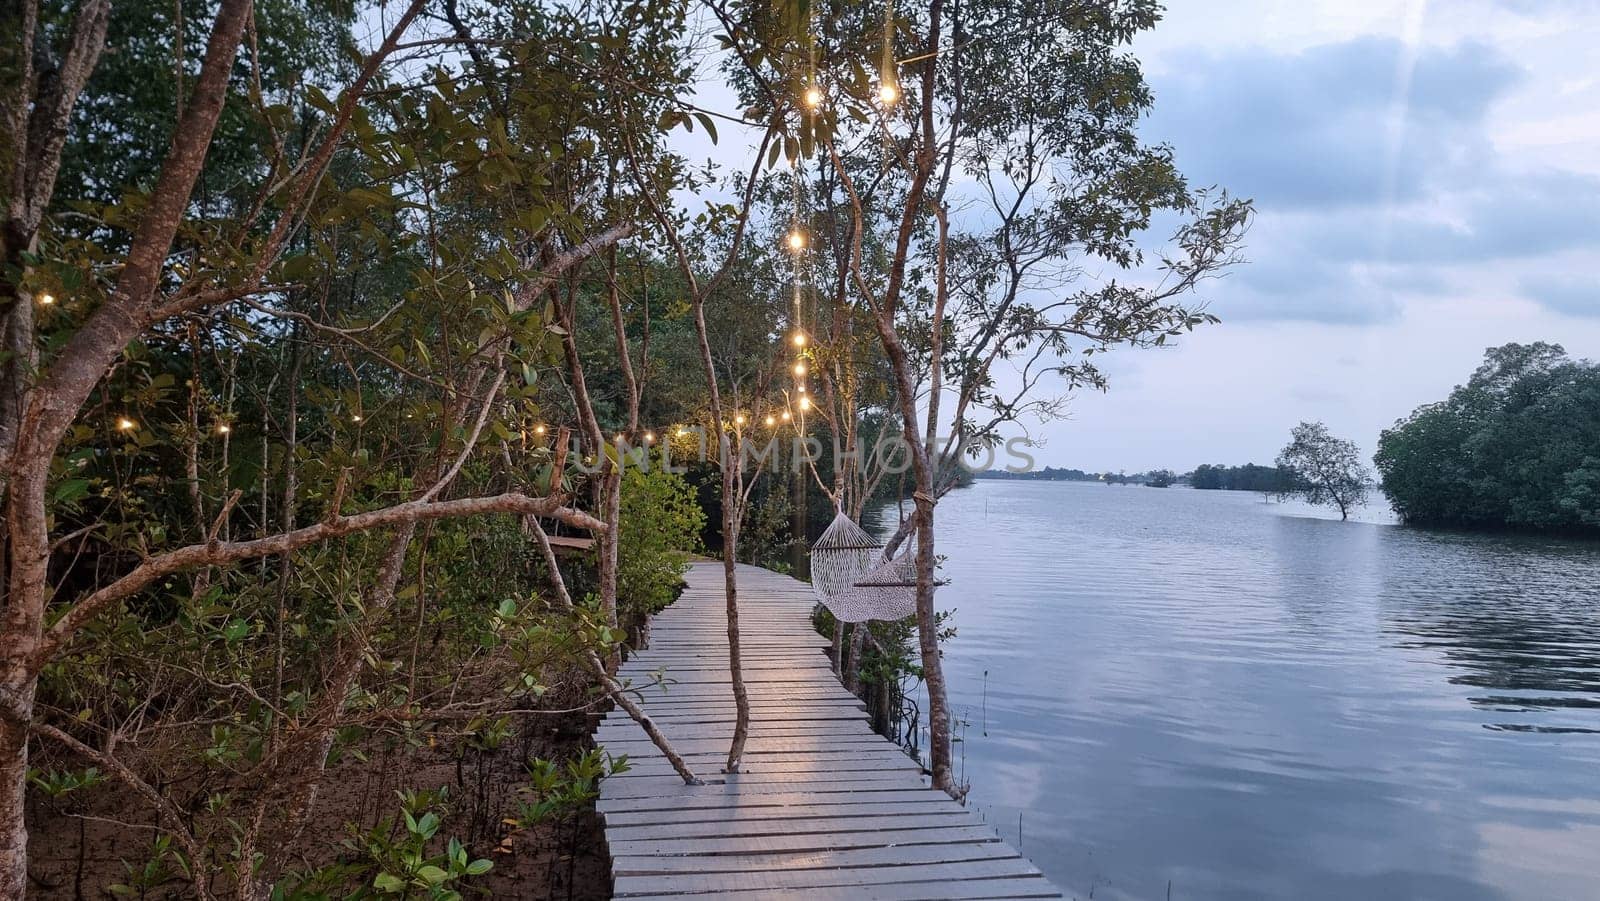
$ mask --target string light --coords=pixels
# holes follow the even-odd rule
[[[735,418],[735,425],[744,425],[747,421],[744,414],[738,414]]]
[[[785,422],[791,421],[792,417],[791,413],[786,410],[781,413],[781,419]]]
[[[125,417],[120,417],[117,422],[117,428],[121,431],[128,432],[132,431],[136,428],[136,424],[132,419]]]
[[[808,107],[815,108],[821,105],[823,97],[821,89],[814,85],[807,89],[804,95],[804,102]]]
[[[358,423],[362,421],[362,416],[359,414],[353,414],[351,418],[353,422],[357,422]]]
[[[777,421],[776,417],[769,415],[765,419],[765,423],[768,427],[772,427],[776,425]]]
[[[886,81],[880,85],[878,92],[878,97],[881,103],[888,105],[896,103],[900,95],[899,88],[892,82]]]
[[[802,394],[799,404],[803,411],[811,409],[811,401],[809,396]]]
[[[547,430],[546,426],[542,424],[538,424],[534,429],[534,434],[542,436],[546,434]]]
[[[793,371],[796,376],[803,376],[807,374],[807,368],[803,362],[798,362],[793,366]]]
[[[231,433],[231,427],[228,423],[224,422],[218,424],[216,428],[217,433],[223,435],[227,435]]]
[[[653,431],[648,431],[644,434],[643,439],[646,444],[653,444],[655,441],[655,436]]]
[[[676,431],[676,435],[679,437],[685,437],[689,434],[689,430],[687,427],[679,426]]]
[[[797,347],[803,347],[806,343],[806,337],[803,333],[797,332],[792,338],[792,343]]]
[[[790,231],[787,237],[787,244],[790,250],[795,251],[799,251],[804,249],[806,245],[806,239],[804,234],[800,230],[796,229]]]
[[[55,298],[50,292],[43,292],[38,297],[39,304],[46,306],[53,305],[55,302]]]

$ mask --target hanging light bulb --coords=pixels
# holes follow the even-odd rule
[[[807,106],[812,108],[816,108],[820,106],[823,99],[823,95],[819,87],[812,85],[804,92],[804,101]]]
[[[534,434],[542,436],[546,434],[547,430],[546,426],[542,424],[538,424],[534,429]]]
[[[803,333],[797,332],[792,336],[792,343],[797,347],[803,347],[806,343],[806,337]]]
[[[777,422],[776,417],[769,415],[765,418],[765,424],[769,427],[775,426]]]
[[[804,234],[797,228],[790,231],[786,239],[788,248],[792,251],[799,251],[804,249],[806,245],[806,239]]]
[[[48,292],[44,292],[37,296],[38,304],[46,306],[52,305],[56,302],[54,296]]]
[[[231,433],[231,426],[225,422],[217,424],[216,429],[217,433],[223,435],[227,435]]]
[[[653,431],[648,431],[644,434],[643,439],[646,444],[653,444],[655,441],[655,436]]]
[[[362,421],[362,416],[359,414],[353,414],[351,418],[353,422],[357,422],[358,423]]]
[[[792,369],[795,376],[803,376],[807,374],[807,368],[803,362],[797,362]]]
[[[800,398],[799,405],[803,411],[810,409],[812,404],[809,396],[803,394]]]
[[[781,413],[781,419],[785,422],[791,421],[792,417],[791,413],[786,410]]]
[[[137,427],[135,422],[131,419],[127,417],[120,417],[117,422],[117,426],[118,430],[126,432],[131,432]]]
[[[735,424],[741,426],[745,424],[747,420],[744,414],[738,414],[735,418]]]
[[[897,82],[893,42],[895,30],[894,8],[892,0],[885,4],[878,95],[881,104],[888,105],[895,103],[900,98],[900,91]]]
[[[804,394],[807,392],[807,388],[805,384],[802,383],[797,386],[798,393]]]

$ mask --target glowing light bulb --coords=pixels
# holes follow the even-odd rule
[[[676,435],[679,437],[686,437],[689,433],[689,429],[685,427],[679,426],[676,431]]]
[[[797,229],[791,231],[787,237],[787,245],[791,251],[798,251],[803,249],[806,245],[806,239],[803,233]]]
[[[38,295],[38,303],[45,306],[53,305],[55,302],[55,298],[52,294],[45,292]]]
[[[362,421],[362,416],[359,414],[353,414],[351,418],[353,422],[357,422],[358,423]]]
[[[804,102],[809,107],[815,108],[821,105],[823,97],[821,90],[815,86],[811,86],[804,92]]]
[[[740,414],[735,417],[735,425],[743,425],[747,422],[745,415]]]
[[[769,427],[775,426],[777,421],[775,416],[769,415],[765,419],[765,424]]]
[[[117,422],[117,428],[121,431],[128,432],[136,429],[136,423],[128,417],[120,417]]]
[[[625,440],[625,434],[618,432],[614,438],[614,442],[620,444]]]
[[[807,392],[807,388],[805,384],[801,384],[797,386],[798,393],[804,394]]]
[[[231,434],[231,426],[227,423],[220,423],[216,428],[216,430],[219,434],[226,435]]]
[[[886,81],[878,88],[878,95],[880,102],[887,105],[896,103],[899,98],[900,92],[897,86],[892,82]]]
[[[804,334],[796,332],[792,338],[792,343],[797,347],[803,347],[806,343],[806,338]]]
[[[786,410],[781,414],[781,419],[785,422],[791,421],[792,417],[790,412]]]
[[[807,374],[807,369],[804,363],[796,363],[793,368],[793,371],[796,376],[803,376]]]
[[[655,440],[655,436],[652,431],[648,431],[644,434],[643,439],[646,444],[653,444]]]
[[[799,404],[802,410],[809,410],[811,407],[811,401],[809,395],[801,395]]]
[[[534,434],[543,436],[547,431],[546,425],[541,424],[534,427]]]

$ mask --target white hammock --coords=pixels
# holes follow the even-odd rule
[[[883,545],[863,530],[841,510],[812,547],[810,557],[813,589],[824,602],[849,590],[860,577],[880,559]]]
[[[812,587],[821,602],[839,621],[856,623],[872,620],[898,620],[915,613],[916,573],[912,543],[908,541],[905,552],[895,560],[885,560],[880,556],[883,546],[840,511],[811,549]]]

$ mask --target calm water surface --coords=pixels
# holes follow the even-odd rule
[[[959,634],[947,649],[952,706],[965,725],[957,752],[976,809],[1078,899],[1166,898],[1181,899],[1600,899],[1600,544],[1426,532],[1375,522],[1343,523],[1244,493],[1109,487],[1096,484],[980,482],[941,501],[938,551],[947,556],[940,608],[955,608]]]

